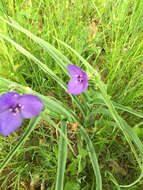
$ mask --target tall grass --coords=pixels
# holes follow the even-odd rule
[[[128,188],[126,189],[143,188],[140,184],[142,179],[143,146],[133,127],[139,125],[143,116],[142,111],[142,94],[143,90],[142,69],[142,58],[143,44],[141,38],[143,30],[141,19],[143,15],[142,5],[142,1],[126,1],[122,0],[112,1],[84,1],[80,0],[76,1],[56,1],[52,0],[48,1],[40,0],[42,1],[21,1],[17,2],[13,1],[1,1],[0,32],[0,38],[1,50],[0,57],[1,61],[0,66],[0,80],[1,94],[10,90],[16,90],[22,93],[32,93],[40,97],[45,105],[44,111],[36,118],[31,120],[25,131],[24,128],[27,125],[25,120],[23,127],[19,133],[23,135],[15,145],[14,140],[19,138],[16,133],[12,136],[0,139],[5,148],[10,138],[13,142],[9,146],[11,151],[6,152],[2,149],[0,153],[1,159],[0,171],[9,173],[8,178],[0,177],[2,188],[12,187],[14,189],[19,189],[22,180],[27,190],[26,181],[33,181],[36,188],[35,176],[39,175],[37,184],[52,189],[71,189],[115,189]],[[69,77],[67,70],[67,64],[75,64],[81,66],[87,73],[89,77],[89,87],[87,92],[80,96],[75,96],[67,94],[67,84]],[[22,171],[22,165],[30,165],[29,156],[33,163],[33,167]],[[77,149],[78,145],[77,133],[79,133],[82,143],[79,150]],[[19,163],[19,156],[26,155],[21,162],[21,166]],[[29,138],[33,139],[34,146],[29,142]],[[50,177],[49,172],[53,172],[54,176]],[[60,134],[60,141],[55,134]],[[32,171],[38,161],[38,166]],[[60,143],[58,150],[56,143]],[[46,163],[42,165],[44,157]],[[57,167],[57,181],[56,178],[56,165]],[[61,130],[59,127],[59,122],[61,122]],[[79,126],[79,130],[76,128],[73,126]],[[125,173],[129,174],[124,178]],[[44,127],[37,128],[39,125]],[[26,173],[26,179],[23,177]],[[128,163],[128,167],[124,166]],[[12,183],[8,183],[8,179]],[[41,141],[44,142],[42,146]]]

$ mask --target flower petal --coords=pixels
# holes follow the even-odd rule
[[[84,71],[83,73],[83,79],[84,77],[83,85],[83,89],[81,90],[86,91],[87,90],[88,84],[88,77],[86,73]]]
[[[14,114],[14,113],[8,110],[5,111],[0,113],[0,132],[1,132],[3,136],[7,136],[9,134],[13,132],[17,129],[19,128],[22,123],[22,115],[21,117],[20,113],[18,113]]]
[[[69,64],[68,67],[68,71],[70,74],[70,75],[75,77],[75,75],[82,75],[83,73],[83,71],[78,67],[74,65]]]
[[[26,94],[22,96],[18,99],[18,104],[22,104],[20,105],[24,107],[21,109],[21,113],[24,118],[32,118],[39,114],[41,111],[44,105],[43,104],[40,99],[36,96],[30,94]]]
[[[76,77],[74,79],[74,77],[70,79],[68,83],[68,91],[70,94],[79,95],[83,90],[82,91],[83,87],[83,83],[82,83],[79,81],[78,81]]]
[[[0,112],[4,112],[3,111],[10,108],[11,107],[15,105],[17,100],[20,95],[18,92],[7,92],[9,93],[2,94],[0,97]]]

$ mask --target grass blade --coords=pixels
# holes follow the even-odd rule
[[[37,124],[41,118],[41,115],[38,116],[30,120],[30,122],[27,128],[19,142],[15,145],[17,146],[14,146],[10,153],[9,153],[5,159],[0,165],[0,171],[1,173],[3,169],[12,158],[16,153],[21,146],[26,140],[34,129]]]
[[[143,114],[139,112],[135,111],[131,108],[129,108],[126,106],[124,106],[118,103],[112,101],[113,104],[115,108],[120,110],[125,111],[132,114],[141,118],[143,118]],[[96,98],[94,102],[95,104],[106,105],[104,101],[102,99],[98,98],[97,99]]]
[[[42,39],[33,34],[29,31],[24,28],[17,23],[10,17],[7,18],[9,18],[11,22],[10,22],[6,20],[2,17],[0,15],[0,19],[11,26],[23,33],[31,39],[37,43],[46,50],[49,54],[59,65],[64,71],[65,73],[69,75],[67,71],[66,64],[71,64],[71,62],[60,52],[54,47],[50,44]],[[62,59],[60,58],[61,56],[62,58]],[[62,60],[63,58],[64,60],[64,61]]]
[[[47,115],[43,114],[42,117],[43,119],[47,121],[47,122],[57,130],[65,141],[66,143],[69,147],[73,153],[75,155],[74,151],[71,145],[70,144],[70,143],[67,137],[63,132],[51,118]]]
[[[93,69],[93,68],[82,56],[71,47],[67,44],[60,40],[56,38],[54,38],[66,47],[66,48],[71,50],[79,59],[79,61],[80,59],[83,64],[84,64],[88,71],[88,73],[93,74],[98,78],[100,78],[100,76],[97,70]]]
[[[85,129],[81,126],[80,127],[80,131],[83,138],[86,142],[88,148],[89,154],[89,158],[90,156],[91,161],[95,176],[96,176],[96,190],[102,190],[102,181],[100,171],[98,162],[97,157],[95,152],[94,147]]]
[[[18,44],[12,40],[8,37],[0,33],[0,37],[4,38],[6,40],[12,44],[14,46],[15,46],[16,49],[28,58],[32,60],[45,72],[49,75],[50,75],[52,79],[54,79],[67,93],[67,89],[65,85],[57,75],[56,75],[51,71],[53,70],[51,70],[44,64],[34,56],[28,51]]]
[[[63,190],[64,179],[64,175],[66,163],[67,153],[67,144],[65,140],[62,135],[60,135],[59,146],[58,153],[59,151],[58,156],[58,164],[57,175],[56,186],[56,190]],[[66,121],[62,121],[61,124],[61,129],[64,134],[67,135],[67,131],[66,127],[67,127],[66,123],[67,123]]]

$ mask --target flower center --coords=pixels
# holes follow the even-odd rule
[[[83,75],[76,75],[77,80],[81,83],[81,81],[82,83],[84,79]]]
[[[25,107],[20,104],[17,104],[16,106],[9,109],[9,112],[10,110],[13,114],[14,115],[15,115],[20,112],[20,110],[24,108]]]

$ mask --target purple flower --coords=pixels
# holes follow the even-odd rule
[[[69,81],[68,84],[68,92],[71,94],[77,95],[83,92],[84,91],[86,91],[88,86],[88,78],[86,73],[84,72],[78,67],[74,65],[69,64],[68,67],[68,71],[72,77]]]
[[[40,99],[36,96],[29,94],[27,94],[20,96],[21,95],[17,92],[9,92],[0,96],[0,131],[4,137],[18,129],[22,123],[22,119],[25,118],[32,118],[39,114],[41,111],[43,107],[43,104]]]

